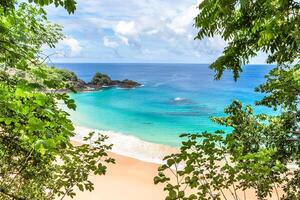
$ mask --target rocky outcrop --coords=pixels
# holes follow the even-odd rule
[[[72,82],[73,87],[76,88],[85,88],[86,87],[86,83],[82,80],[81,79],[77,79],[77,80]]]
[[[141,84],[137,82],[127,79],[121,81],[117,80],[112,81],[112,84],[110,85],[115,86],[122,88],[128,89],[137,87],[141,86]]]
[[[72,84],[76,91],[92,91],[99,90],[105,87],[118,87],[122,88],[127,89],[135,88],[141,86],[141,84],[132,80],[127,79],[123,80],[111,80],[111,79],[108,75],[97,72],[93,77],[91,81],[92,82],[87,83],[82,80],[78,79],[75,81],[76,80],[72,80]]]
[[[101,86],[106,85],[110,85],[112,81],[111,79],[108,75],[100,73],[101,72],[97,72],[93,77],[90,83],[90,84],[95,85],[101,85],[99,86],[103,85]]]

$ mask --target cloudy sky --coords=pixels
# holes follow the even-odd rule
[[[220,37],[211,38],[207,38],[201,41],[193,39],[198,31],[193,27],[193,19],[198,14],[197,7],[199,0],[78,0],[77,11],[72,15],[68,15],[62,8],[47,8],[49,20],[63,25],[66,38],[57,45],[56,49],[47,50],[48,54],[53,53],[57,53],[51,57],[53,62],[138,62],[199,63],[211,63],[223,50],[225,43]],[[263,63],[264,59],[259,57],[253,60],[253,63]]]

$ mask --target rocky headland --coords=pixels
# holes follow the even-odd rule
[[[69,79],[69,82],[73,87],[76,91],[95,91],[99,90],[103,88],[110,87],[117,87],[127,89],[135,88],[141,86],[141,84],[132,80],[127,79],[123,80],[112,80],[108,75],[97,72],[93,77],[91,81],[90,82],[86,82],[78,78],[77,77],[74,73],[73,76],[73,77]]]

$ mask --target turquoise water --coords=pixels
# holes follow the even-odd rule
[[[214,73],[205,64],[120,64],[96,63],[92,64],[82,63],[76,63],[74,64],[55,64],[57,67],[70,69],[75,72],[78,76],[86,81],[90,80],[94,73],[98,71],[108,74],[114,79],[123,79],[128,78],[142,83],[143,87],[128,90],[116,88],[110,88],[95,92],[88,92],[73,94],[70,96],[76,101],[77,107],[77,111],[71,113],[71,118],[75,124],[91,128],[103,130],[108,130],[134,136],[146,141],[173,146],[177,146],[181,143],[178,137],[181,133],[191,132],[212,131],[220,128],[229,130],[211,122],[209,118],[212,116],[222,116],[224,107],[229,104],[234,99],[240,100],[246,104],[253,104],[255,100],[259,100],[263,95],[254,92],[254,87],[264,81],[264,75],[273,67],[269,66],[249,65],[244,67],[244,71],[238,81],[234,82],[231,73],[226,72],[221,80],[215,81],[213,78]],[[262,107],[257,107],[256,112],[272,112]]]

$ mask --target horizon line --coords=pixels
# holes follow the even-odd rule
[[[45,63],[48,64],[196,64],[200,65],[203,64],[207,65],[211,65],[213,63],[202,63],[184,62],[52,62],[50,63]],[[242,66],[249,65],[275,65],[277,64],[260,63],[249,63]]]

